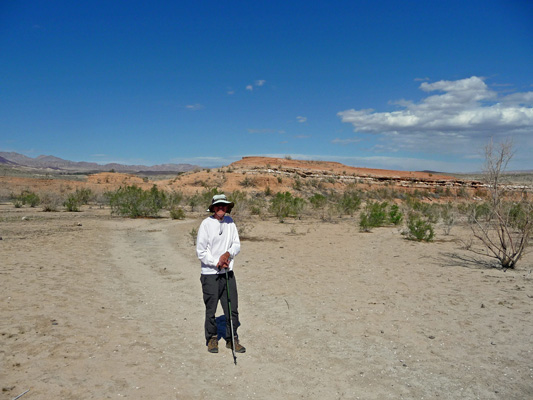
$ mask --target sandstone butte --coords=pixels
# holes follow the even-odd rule
[[[136,185],[147,190],[155,184],[158,188],[168,191],[180,191],[186,195],[203,192],[207,189],[215,188],[228,193],[238,190],[249,193],[264,192],[268,188],[273,193],[289,191],[293,193],[300,190],[308,193],[323,190],[332,190],[340,192],[355,187],[362,190],[375,190],[381,188],[388,188],[408,192],[417,190],[440,191],[448,187],[453,195],[462,188],[473,193],[484,185],[480,182],[464,180],[451,176],[428,172],[403,171],[354,167],[335,162],[296,160],[284,158],[254,157],[245,157],[224,167],[191,171],[175,176],[168,175],[163,179],[153,180],[132,174],[104,172],[88,175],[86,180],[73,180],[42,178],[25,178],[4,176],[0,177],[0,182],[5,191],[10,190],[14,193],[24,190],[59,192],[69,192],[82,187],[89,188],[96,193],[114,190],[121,186]]]

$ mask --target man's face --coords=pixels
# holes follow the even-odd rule
[[[216,218],[219,219],[223,218],[226,213],[227,209],[227,205],[225,204],[217,204],[213,206],[214,212]]]

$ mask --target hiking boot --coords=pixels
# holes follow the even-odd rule
[[[244,353],[246,350],[246,348],[240,344],[238,339],[235,339],[235,352],[238,353]],[[231,340],[226,340],[226,348],[231,349],[232,349],[232,344]]]
[[[208,352],[213,353],[218,353],[218,340],[216,336],[213,336],[208,342]]]

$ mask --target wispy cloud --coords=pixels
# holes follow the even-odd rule
[[[247,129],[248,133],[253,134],[284,134],[285,132],[284,130],[266,129]]]
[[[489,88],[482,77],[473,76],[469,78],[454,81],[422,82],[419,89],[427,93],[438,93],[429,95],[417,103],[404,100],[395,103],[402,110],[389,112],[377,112],[371,109],[349,110],[339,112],[338,115],[342,121],[353,125],[355,132],[381,135],[384,143],[390,150],[399,149],[439,152],[456,152],[463,153],[467,148],[478,147],[490,137],[522,136],[524,138],[533,134],[533,92],[514,93],[503,95]],[[339,138],[336,143],[343,143]]]
[[[246,86],[246,90],[251,91],[255,90],[254,89],[254,87],[261,87],[265,85],[266,81],[267,80],[257,80],[252,84],[250,84]]]
[[[359,142],[363,139],[359,138],[350,138],[344,139],[336,138],[331,141],[331,143],[335,144],[339,144],[343,145],[355,143]]]
[[[307,121],[307,117],[301,116],[297,116],[296,118],[299,123],[305,123]]]
[[[200,110],[204,108],[205,107],[201,104],[196,103],[196,104],[187,105],[184,107],[188,110],[192,111],[196,111]]]

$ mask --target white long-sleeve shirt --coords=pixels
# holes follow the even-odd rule
[[[222,254],[227,251],[230,255],[229,270],[233,270],[233,259],[240,251],[240,241],[236,225],[230,216],[225,215],[223,220],[219,221],[212,216],[203,220],[198,231],[196,249],[198,258],[201,262],[201,271],[202,275],[225,273],[225,269],[218,270],[217,265]]]

